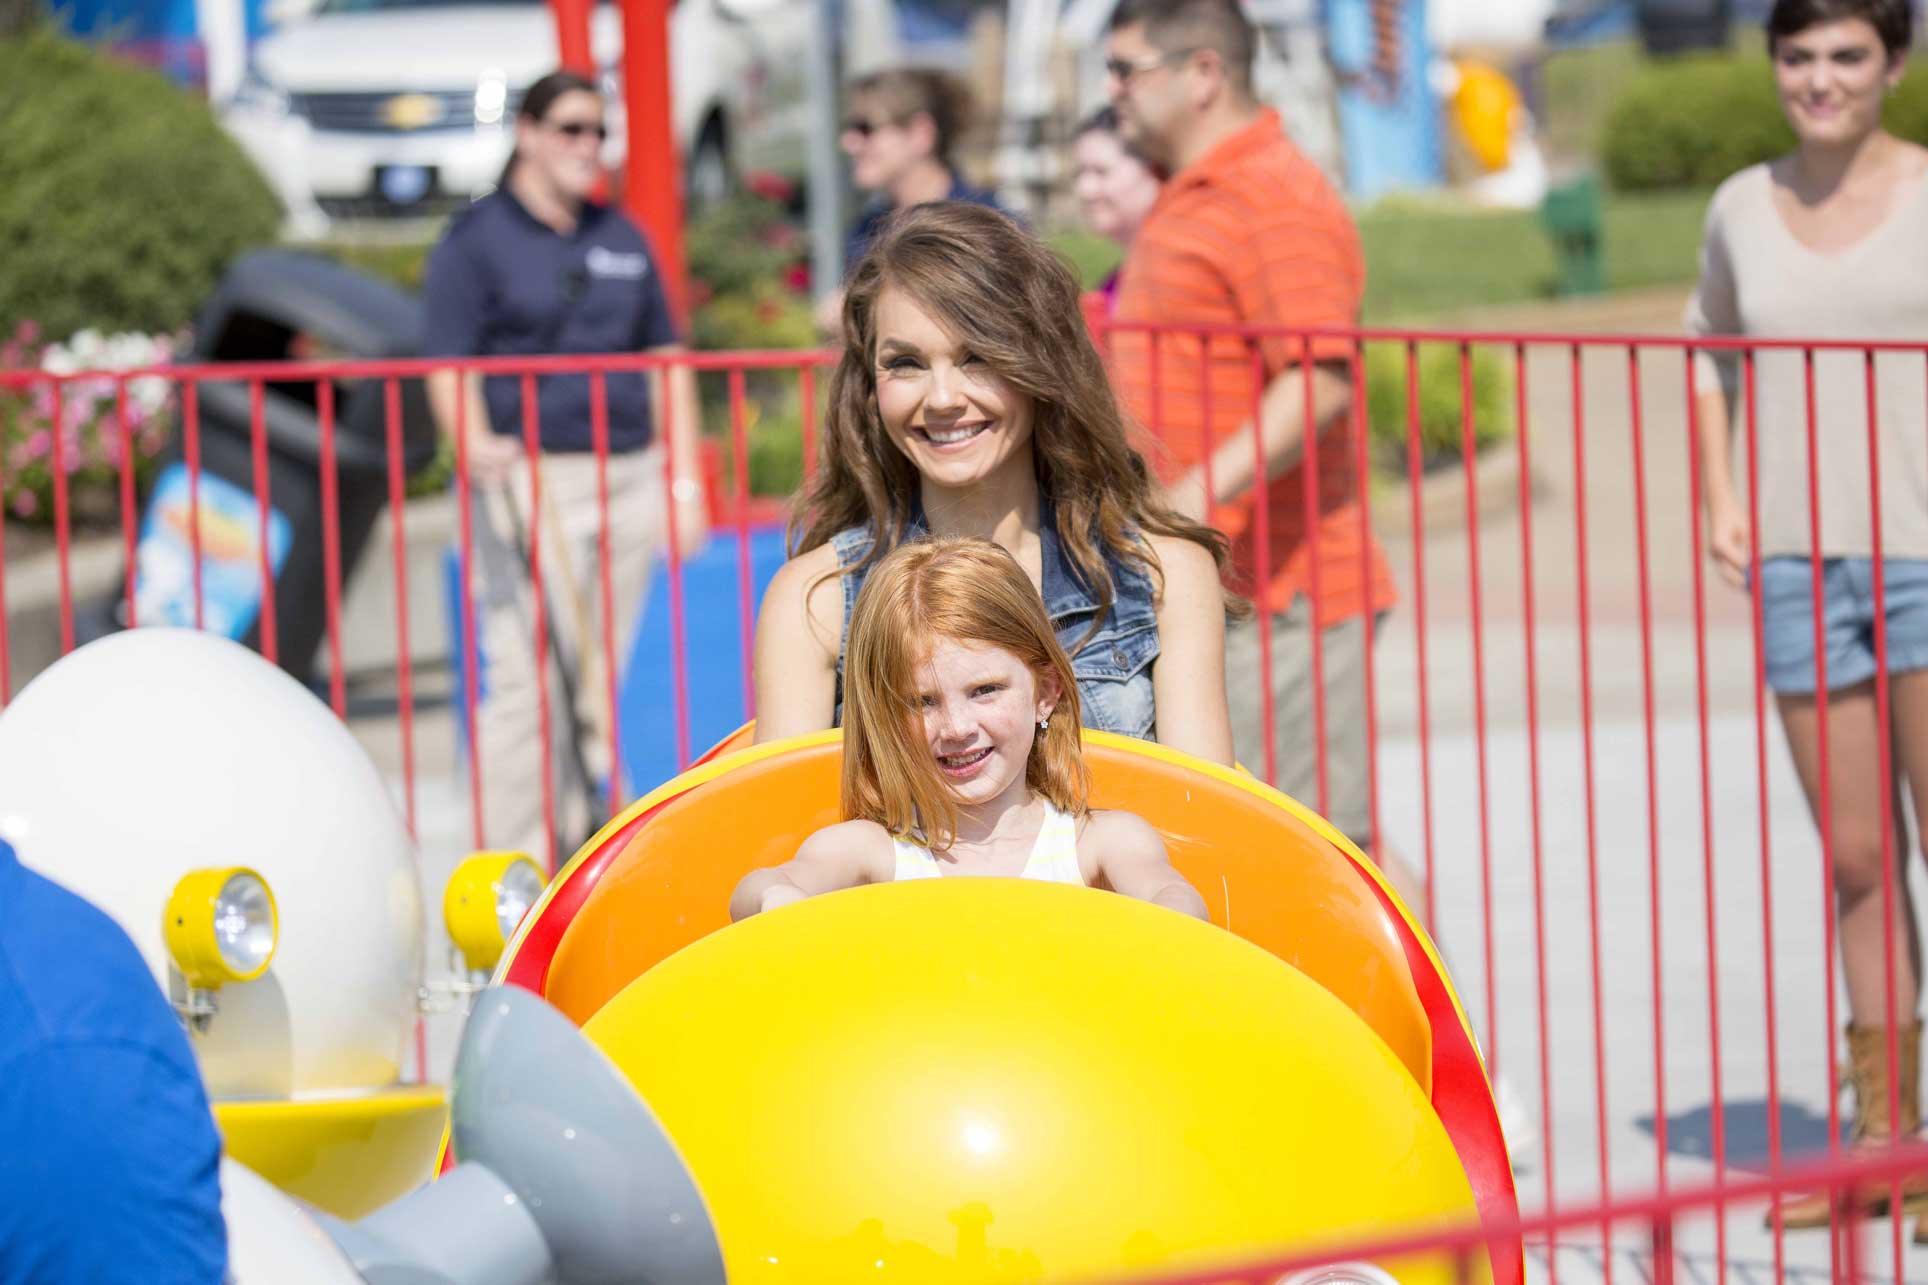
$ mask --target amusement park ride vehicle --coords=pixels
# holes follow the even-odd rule
[[[1212,926],[1107,892],[1000,879],[948,879],[857,888],[729,924],[730,887],[838,816],[839,732],[749,747],[747,729],[613,819],[539,894],[532,864],[504,853],[471,858],[444,903],[467,969],[494,968],[466,1031],[450,1095],[395,1080],[422,993],[422,907],[408,840],[377,772],[341,724],[302,686],[237,643],[158,628],[109,636],[56,663],[0,715],[0,829],[29,864],[96,901],[127,928],[184,1016],[228,1145],[223,1185],[238,1281],[634,1282],[1082,1280],[1204,1268],[1286,1248],[1368,1238],[1453,1219],[1501,1228],[1518,1216],[1505,1147],[1472,1034],[1432,945],[1366,860],[1321,819],[1245,775],[1143,741],[1086,733],[1094,807],[1128,806],[1163,832],[1175,865],[1206,898]],[[1322,1268],[1319,1282],[1447,1281],[1455,1272],[1443,1255]],[[1519,1238],[1496,1234],[1475,1265],[1476,1279],[1521,1281]]]

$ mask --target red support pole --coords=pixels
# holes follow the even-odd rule
[[[623,203],[646,232],[657,257],[673,316],[686,319],[687,292],[684,272],[682,174],[672,110],[669,22],[672,0],[623,0],[624,89],[627,135]],[[584,0],[552,0],[560,5]]]
[[[550,0],[557,27],[558,62],[562,68],[593,77],[597,71],[591,46],[591,14],[592,0]]]

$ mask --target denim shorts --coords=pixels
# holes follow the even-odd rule
[[[1811,560],[1804,556],[1784,556],[1765,559],[1761,566],[1760,593],[1767,684],[1777,692],[1810,693],[1816,690],[1814,603]],[[1822,558],[1821,567],[1823,594],[1822,635],[1826,649],[1826,682],[1833,691],[1871,680],[1877,672],[1873,559],[1864,556]],[[1889,673],[1928,668],[1928,560],[1886,559],[1883,585]]]

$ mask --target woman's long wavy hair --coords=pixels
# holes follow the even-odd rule
[[[976,537],[923,538],[903,545],[885,558],[868,577],[854,607],[846,653],[841,805],[845,819],[867,819],[942,852],[956,835],[957,797],[937,766],[917,703],[934,638],[996,646],[1016,656],[1042,686],[1049,675],[1059,692],[1046,729],[1037,732],[1026,764],[1026,784],[1060,810],[1079,816],[1088,810],[1089,779],[1081,755],[1079,693],[1070,661],[1053,630],[1037,590],[1014,558],[1002,546]]]
[[[1144,535],[1189,539],[1210,551],[1223,575],[1229,556],[1225,537],[1180,515],[1165,504],[1140,453],[1128,441],[1125,421],[1081,311],[1077,281],[1064,261],[1008,215],[963,201],[913,206],[893,216],[848,281],[843,313],[845,349],[832,378],[818,469],[790,526],[792,553],[815,549],[844,528],[866,527],[874,538],[865,565],[902,544],[918,495],[918,474],[908,458],[890,441],[877,408],[877,301],[886,287],[902,290],[967,348],[1033,401],[1033,452],[1038,482],[1055,503],[1057,535],[1081,578],[1105,608],[1115,595],[1105,556],[1149,571],[1162,593],[1162,577]]]

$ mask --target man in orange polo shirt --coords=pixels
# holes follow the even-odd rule
[[[1114,376],[1126,407],[1155,440],[1147,448],[1179,508],[1233,536],[1236,568],[1260,615],[1229,632],[1227,671],[1237,753],[1253,772],[1265,771],[1259,628],[1270,631],[1276,783],[1368,849],[1372,839],[1365,692],[1367,618],[1387,611],[1396,597],[1384,558],[1364,520],[1352,430],[1352,340],[1303,332],[1357,323],[1365,269],[1356,229],[1336,192],[1285,135],[1278,114],[1257,104],[1250,93],[1255,33],[1234,0],[1123,0],[1113,17],[1106,65],[1111,96],[1126,140],[1173,175],[1134,241],[1119,283],[1115,321],[1172,327],[1163,333],[1113,331]],[[1322,799],[1317,762],[1321,714],[1328,772]],[[1419,891],[1404,870],[1388,869],[1409,899]],[[1315,649],[1324,700],[1314,698]]]

